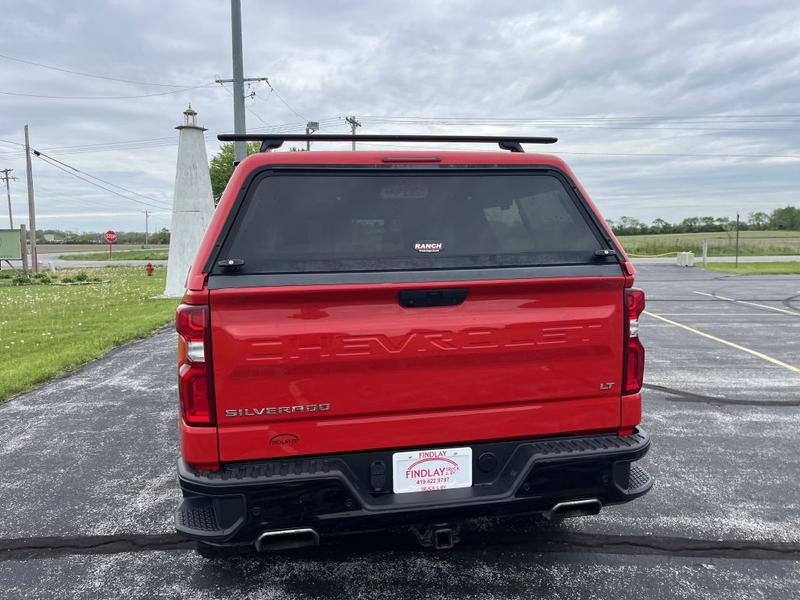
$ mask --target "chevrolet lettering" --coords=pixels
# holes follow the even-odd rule
[[[356,356],[402,355],[407,352],[428,353],[479,352],[495,348],[526,350],[538,346],[549,346],[575,344],[591,346],[592,342],[602,336],[605,323],[600,320],[589,320],[579,323],[577,318],[572,324],[544,327],[534,323],[517,323],[503,328],[481,327],[472,327],[454,331],[440,330],[414,331],[394,336],[383,334],[291,336],[253,341],[250,345],[249,361],[294,361]]]

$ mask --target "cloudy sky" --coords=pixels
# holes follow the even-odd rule
[[[245,76],[270,78],[247,89],[247,129],[302,132],[307,120],[321,121],[323,133],[347,132],[343,117],[354,113],[363,124],[362,133],[514,133],[560,137],[553,149],[572,166],[608,219],[627,215],[646,220],[704,214],[731,216],[800,202],[800,4],[791,1],[627,2],[416,1],[306,0],[299,2],[243,0]],[[20,152],[25,122],[31,126],[31,144],[62,164],[33,159],[38,228],[144,230],[144,209],[153,210],[152,227],[168,226],[177,146],[176,126],[189,101],[207,130],[208,155],[217,150],[216,133],[232,131],[231,87],[212,83],[231,74],[229,3],[224,0],[0,1],[0,169],[13,168],[12,196],[16,225],[27,220],[24,155]]]

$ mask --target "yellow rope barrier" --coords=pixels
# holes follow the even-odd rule
[[[664,257],[676,255],[680,252],[668,252],[668,253],[653,255],[645,255],[627,254],[631,258],[653,258]]]

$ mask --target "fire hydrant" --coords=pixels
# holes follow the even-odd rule
[[[152,276],[154,271],[154,267],[152,263],[148,262],[146,266],[146,272],[148,277]]]

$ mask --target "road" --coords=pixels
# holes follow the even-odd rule
[[[0,525],[0,598],[190,597],[195,598],[620,598],[797,598],[800,594],[800,379],[800,277],[728,276],[658,264],[641,264],[637,283],[648,292],[648,313],[642,319],[642,337],[648,352],[644,425],[653,436],[653,448],[644,462],[658,480],[651,494],[629,505],[606,508],[600,515],[547,526],[523,520],[470,522],[455,550],[437,553],[416,548],[409,535],[394,532],[362,536],[301,553],[204,561],[172,532],[172,513],[179,499],[174,471],[177,446],[173,332],[166,331],[122,348],[72,374],[0,405],[0,504],[5,508]]]
[[[58,270],[72,268],[83,268],[113,266],[141,266],[143,269],[149,261],[156,266],[167,266],[167,260],[69,260],[65,260],[59,257],[65,254],[73,254],[77,255],[104,251],[101,247],[93,251],[72,252],[61,250],[54,253],[39,253],[38,257],[41,270],[48,270],[52,267]],[[17,260],[11,260],[10,263],[15,269],[22,269],[22,262]],[[141,249],[140,246],[126,249]]]
[[[52,264],[56,269],[97,267],[106,266],[139,266],[144,267],[149,262],[157,266],[166,266],[168,260],[107,260],[97,261],[75,260],[65,260],[58,257],[64,254],[63,252],[58,254],[39,254],[39,262],[45,270],[50,268]]]
[[[800,261],[800,256],[796,255],[779,255],[777,256],[740,256],[738,260],[742,263],[763,262],[791,262]],[[641,258],[635,258],[634,261],[637,265],[656,264],[665,264],[676,265],[676,258],[674,255],[667,257]],[[734,263],[737,259],[733,256],[713,256],[708,258],[708,262],[713,262]],[[695,256],[695,266],[702,266],[702,256]]]

